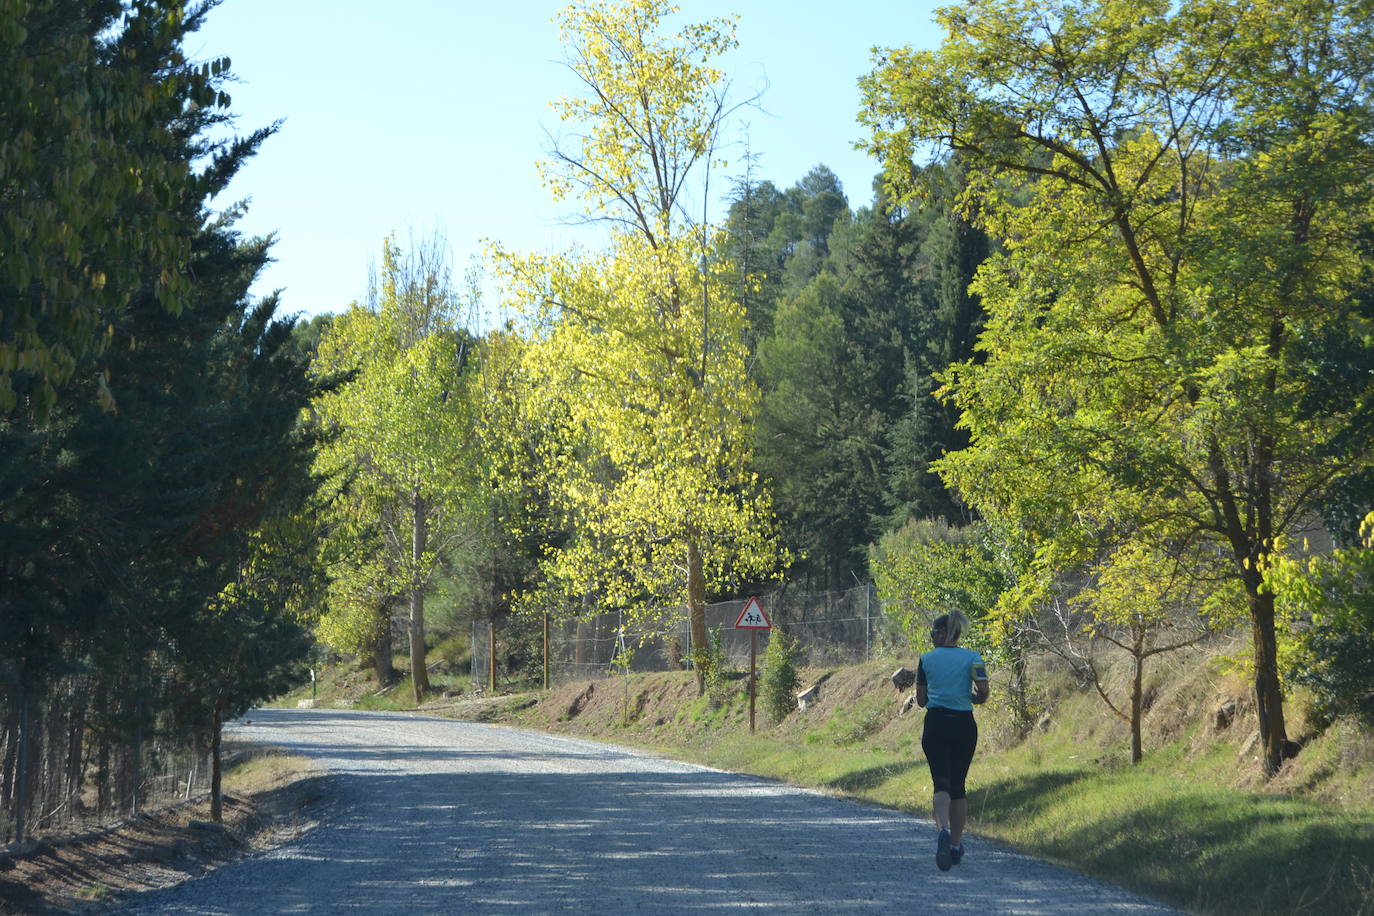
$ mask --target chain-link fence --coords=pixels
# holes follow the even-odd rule
[[[691,644],[686,607],[667,608],[647,619],[624,612],[606,612],[589,617],[551,621],[549,629],[549,675],[552,684],[596,678],[626,670],[646,672],[686,669],[690,666]],[[895,643],[871,584],[843,591],[804,593],[784,589],[758,598],[773,627],[799,643],[803,665],[849,664],[872,658]],[[706,623],[711,634],[719,634],[725,653],[735,667],[748,668],[751,631],[734,628],[746,601],[735,600],[706,606]],[[489,685],[492,645],[490,623],[474,622],[472,648],[474,685],[480,688]],[[769,633],[761,631],[758,646],[760,653],[766,644]]]

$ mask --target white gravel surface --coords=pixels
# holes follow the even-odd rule
[[[964,862],[945,874],[934,868],[934,829],[929,821],[763,780],[667,760],[615,746],[518,729],[404,714],[330,710],[260,709],[232,728],[233,736],[274,745],[311,757],[331,773],[314,815],[321,825],[280,849],[230,865],[179,886],[139,896],[120,912],[156,914],[493,913],[676,913],[747,909],[779,913],[1158,914],[1178,912],[972,836]]]

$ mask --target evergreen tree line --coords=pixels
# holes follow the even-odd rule
[[[738,288],[747,308],[754,345],[754,376],[762,394],[756,428],[756,459],[760,472],[770,480],[786,541],[796,559],[791,573],[810,590],[843,589],[868,579],[868,551],[884,532],[913,518],[937,518],[953,524],[969,520],[967,509],[930,469],[931,460],[967,442],[954,411],[935,396],[937,373],[974,356],[973,344],[983,321],[978,299],[968,291],[976,268],[990,254],[990,239],[951,206],[961,187],[957,168],[938,162],[923,170],[933,193],[917,206],[892,207],[876,181],[872,205],[853,210],[835,174],[821,164],[786,191],[746,176],[737,182],[727,215],[725,255],[738,272]]]
[[[19,840],[67,818],[137,812],[155,785],[166,786],[213,752],[217,818],[219,725],[296,677],[311,641],[300,617],[324,582],[314,555],[313,435],[299,418],[320,387],[274,296],[255,301],[247,290],[268,259],[269,239],[243,237],[234,227],[242,207],[214,201],[275,128],[225,138],[227,61],[192,62],[184,48],[211,5],[159,0],[8,0],[0,6],[0,214],[0,822],[0,835]]]

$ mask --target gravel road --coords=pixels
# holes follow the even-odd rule
[[[230,865],[179,886],[142,895],[120,912],[169,914],[478,913],[668,913],[744,909],[785,913],[1164,914],[1173,910],[973,837],[964,863],[943,874],[933,863],[933,828],[928,821],[754,778],[674,762],[623,748],[524,730],[403,714],[346,711],[261,709],[231,728],[236,737],[277,745],[312,758],[332,773],[315,815],[321,826],[279,849]]]

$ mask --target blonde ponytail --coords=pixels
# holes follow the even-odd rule
[[[960,610],[953,610],[935,619],[932,625],[932,634],[937,630],[944,630],[944,645],[953,646],[958,644],[964,632],[969,626],[969,619]]]
[[[969,626],[969,621],[965,614],[958,610],[951,610],[948,615],[947,630],[947,643],[957,645],[960,641],[962,636]]]

